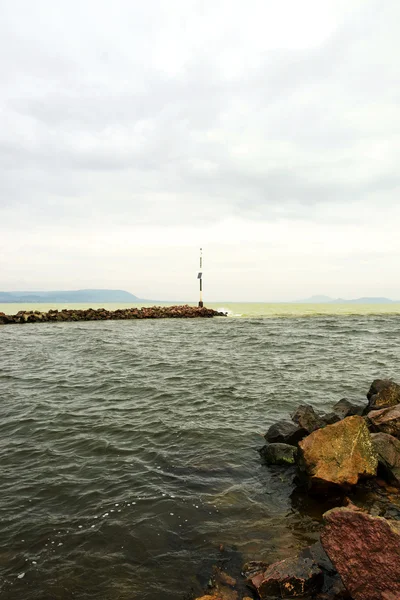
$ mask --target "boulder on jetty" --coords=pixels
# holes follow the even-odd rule
[[[321,421],[322,419],[323,424],[322,426],[330,425],[342,420],[340,419],[344,417],[341,417],[336,413],[332,411],[331,412],[325,413],[321,415],[320,416]]]
[[[301,551],[298,556],[280,561],[268,566],[264,563],[255,562],[246,564],[243,568],[243,573],[247,580],[249,587],[253,588],[262,599],[281,598],[297,598],[307,597],[311,594],[313,598],[334,600],[340,598],[344,599],[349,597],[338,574],[319,541],[311,546]]]
[[[383,471],[384,476],[392,483],[396,483],[400,484],[400,441],[391,435],[384,433],[377,433],[371,435],[373,445],[378,456],[380,470]]]
[[[368,410],[373,410],[387,408],[400,403],[400,385],[399,385],[391,380],[383,379],[377,379],[373,381],[367,394],[368,402]]]
[[[336,508],[324,514],[325,526],[321,534],[321,542],[327,554],[340,576],[345,586],[354,600],[392,600],[400,598],[400,523],[379,517],[374,517],[363,512],[347,508]]]
[[[321,417],[317,414],[312,406],[308,404],[301,404],[297,409],[291,416],[292,420],[296,424],[302,429],[306,430],[308,434],[324,426],[325,424]]]
[[[159,306],[135,308],[118,309],[114,311],[109,311],[103,308],[97,309],[64,309],[60,311],[53,309],[47,312],[31,311],[20,311],[14,315],[6,315],[0,312],[0,324],[18,324],[42,322],[87,321],[110,320],[145,319],[172,318],[210,318],[218,316],[226,316],[226,313],[216,311],[212,309],[184,305],[182,306]]]
[[[277,443],[273,443],[271,444],[267,444],[260,449],[260,453],[266,464],[273,465],[291,465],[295,464],[298,450],[295,446],[289,444]]]
[[[270,426],[270,427],[264,437],[268,443],[281,443],[296,446],[301,439],[308,435],[308,431],[289,421],[281,420]]]
[[[400,438],[400,403],[398,405],[380,410],[376,410],[368,413],[367,418],[373,430],[388,434],[398,438]]]
[[[347,398],[343,398],[336,403],[333,407],[332,411],[341,419],[343,419],[349,416],[353,416],[357,415],[361,416],[365,410],[365,405],[361,405],[350,402]]]
[[[254,576],[248,582],[257,592],[261,599],[301,597],[317,591],[322,588],[323,576],[323,572],[317,563],[311,558],[302,558],[296,557],[280,561],[269,566],[265,571]]]
[[[325,488],[333,485],[345,487],[355,485],[360,478],[375,476],[377,472],[378,458],[372,443],[371,435],[363,418],[359,416],[350,416],[339,422],[315,431],[299,443],[299,457],[300,465],[309,477],[309,485],[316,490]]]
[[[376,476],[379,455],[379,474],[390,483],[399,484],[400,446],[393,439],[377,438],[376,444],[372,444],[372,439],[368,429],[374,434],[385,433],[400,439],[400,403],[383,409],[371,411],[364,417],[368,407],[343,398],[333,406],[332,411],[325,414],[318,414],[311,405],[301,404],[292,415],[293,422],[281,420],[270,426],[265,436],[267,443],[259,452],[268,465],[284,465],[298,463],[301,475],[308,475],[307,485],[316,492],[325,492],[329,486],[340,486],[344,488],[355,485],[359,479]],[[400,386],[391,380],[375,380],[371,385],[369,393],[370,400],[378,394],[387,394],[385,400],[396,398],[397,390]],[[284,446],[299,447],[299,452],[292,451]]]

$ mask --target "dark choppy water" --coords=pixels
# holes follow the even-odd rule
[[[319,525],[311,506],[299,512],[299,500],[292,494],[291,473],[271,471],[261,464],[257,450],[268,425],[304,400],[324,409],[342,397],[361,398],[374,376],[398,377],[400,352],[399,317],[395,315],[374,316],[324,316],[305,318],[182,320],[46,324],[1,327],[0,332],[0,584],[1,596],[10,600],[53,599],[127,599],[176,600],[192,590],[199,593],[212,564],[220,558],[219,543],[236,550],[236,560],[284,558],[314,539]]]

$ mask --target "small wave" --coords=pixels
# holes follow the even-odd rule
[[[235,313],[231,310],[223,307],[219,308],[216,311],[225,313],[230,317],[239,317],[244,316],[240,313]]]

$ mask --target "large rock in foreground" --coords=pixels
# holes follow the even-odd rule
[[[400,405],[396,405],[396,406],[384,409],[373,411],[368,414],[368,419],[372,425],[373,429],[378,430],[381,432],[386,433],[395,437],[400,438]]]
[[[330,511],[324,515],[326,525],[321,534],[322,545],[354,600],[388,600],[400,598],[400,524],[380,517],[373,517],[360,511],[356,511],[346,508],[339,508]]]
[[[392,482],[400,483],[400,441],[394,437],[385,433],[377,433],[371,435],[373,444],[378,456],[379,464],[386,477]]]
[[[378,461],[377,455],[374,449],[369,431],[363,418],[359,416],[351,416],[339,422],[314,432],[299,443],[299,457],[301,466],[306,472],[310,481],[310,487],[317,489],[323,489],[330,485],[349,486],[357,484],[359,478],[375,476],[377,471]]]
[[[400,385],[390,380],[384,380],[378,379],[373,381],[367,394],[367,396],[369,403],[369,410],[386,408],[400,403]]]

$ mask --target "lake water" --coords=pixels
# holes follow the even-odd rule
[[[262,464],[258,453],[267,427],[305,401],[324,411],[343,396],[361,400],[375,376],[399,378],[400,340],[400,305],[252,305],[219,303],[209,306],[228,309],[233,318],[56,323],[0,326],[0,592],[8,600],[86,599],[123,600],[131,599],[174,600],[200,594],[216,561],[228,568],[251,559],[275,560],[289,556],[316,539],[322,511],[293,494],[292,471],[272,470]],[[11,313],[40,306],[1,305],[0,311]]]

